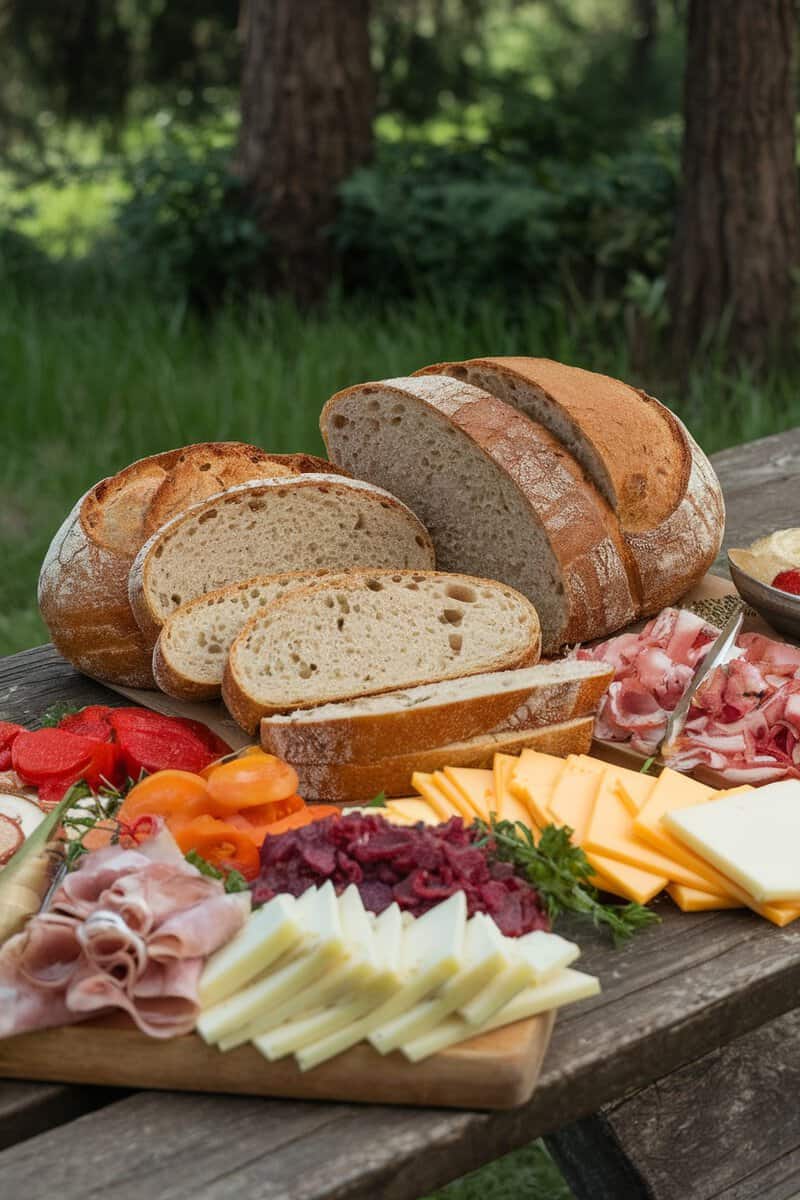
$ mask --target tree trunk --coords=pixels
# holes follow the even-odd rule
[[[269,244],[261,283],[286,288],[304,304],[321,296],[331,280],[336,261],[328,239],[328,229],[336,214],[338,185],[357,167],[367,161],[371,153],[374,88],[369,45],[369,0],[247,0],[243,23],[244,43],[238,170],[254,197]]]
[[[795,163],[794,41],[796,32],[794,0],[690,0],[684,103],[683,193],[668,282],[675,352],[685,360],[698,345],[704,333],[728,318],[732,351],[742,356],[762,361],[770,349],[786,346],[791,324],[794,269],[800,260],[800,210]]]

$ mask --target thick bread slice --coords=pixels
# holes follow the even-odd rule
[[[536,729],[484,735],[465,741],[423,751],[382,759],[366,765],[343,763],[294,763],[299,777],[299,790],[305,799],[343,804],[366,802],[382,792],[388,797],[407,796],[413,792],[411,781],[414,772],[432,772],[448,766],[491,768],[495,753],[518,754],[527,748],[558,756],[587,753],[590,747],[594,722],[591,715]]]
[[[255,481],[233,487],[192,507],[156,532],[141,549],[130,571],[129,599],[139,627],[154,642],[166,618],[181,605],[208,592],[257,575],[325,568],[344,570],[355,567],[433,568],[434,552],[429,535],[415,515],[394,496],[367,483],[334,475],[309,474],[293,477]]]
[[[431,532],[440,567],[499,578],[529,596],[540,612],[545,653],[555,652],[562,644],[601,636],[620,628],[635,617],[639,606],[635,588],[635,571],[615,517],[604,498],[551,433],[486,392],[451,378],[430,375],[361,385],[336,394],[324,407],[320,424],[331,457],[362,478],[390,487],[417,511]]]
[[[488,733],[537,728],[593,713],[613,677],[613,669],[605,664],[570,660],[511,671],[493,672],[299,711],[262,719],[260,730],[262,748],[292,763],[367,763],[401,753],[413,753]]]
[[[720,487],[710,463],[679,419],[653,397],[616,379],[542,358],[489,358],[439,364],[424,369],[424,374],[445,374],[474,384],[517,408],[547,428],[569,449],[615,510],[639,573],[643,611],[651,612],[673,602],[700,580],[718,553],[724,529],[724,506]]]
[[[256,731],[261,716],[494,670],[512,669],[536,663],[540,650],[539,622],[533,605],[507,585],[478,578],[434,572],[361,571],[291,593],[257,614],[243,629],[231,647],[223,681],[223,699],[236,721],[248,731]]]
[[[151,499],[144,522],[145,540],[169,520],[192,505],[231,486],[257,478],[274,477],[300,474],[296,468],[257,447],[241,443],[209,443],[187,447],[177,453],[169,471]]]
[[[288,592],[313,583],[330,573],[324,568],[310,572],[292,572],[256,577],[207,593],[181,606],[167,618],[161,630],[153,652],[153,672],[157,685],[167,694],[176,698],[197,701],[211,699],[220,695],[224,667],[231,644],[242,628],[257,611]]]

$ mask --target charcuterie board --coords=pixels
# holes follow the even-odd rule
[[[439,1053],[422,1062],[411,1064],[398,1051],[383,1057],[364,1043],[304,1074],[291,1057],[270,1063],[248,1043],[223,1055],[195,1034],[162,1041],[145,1036],[123,1018],[112,1017],[20,1035],[0,1042],[0,1077],[18,1079],[137,1088],[241,1094],[277,1097],[475,1109],[506,1109],[525,1103],[533,1093],[556,1017],[552,1012],[483,1034]]]

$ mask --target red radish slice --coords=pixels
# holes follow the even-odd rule
[[[231,752],[231,747],[202,723],[186,718],[173,717],[141,708],[121,708],[110,711],[109,720],[117,735],[125,731],[133,731],[167,737],[181,736],[193,738],[208,750],[216,758],[221,757]]]
[[[135,730],[117,731],[118,744],[127,773],[132,779],[137,780],[143,771],[150,774],[167,769],[176,769],[198,774],[216,757],[194,738],[173,732],[170,736]]]
[[[23,727],[13,723],[0,721],[0,771],[4,771],[10,769],[12,762],[12,746],[14,742],[19,734],[25,732]]]
[[[52,780],[78,777],[91,761],[97,743],[59,729],[43,729],[30,732],[26,731],[16,737],[12,746],[12,766],[24,782],[36,785]]]
[[[13,856],[22,844],[25,839],[20,825],[14,820],[0,813],[0,867],[4,866]]]
[[[108,706],[95,705],[87,707],[78,712],[67,715],[59,723],[58,728],[78,735],[88,737],[99,742],[107,742],[111,740],[113,732],[108,716],[111,710]]]

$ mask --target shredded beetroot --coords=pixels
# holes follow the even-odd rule
[[[481,911],[491,916],[503,934],[515,937],[539,929],[546,929],[550,926],[535,889],[516,874],[510,864],[492,862],[484,847],[476,845],[478,834],[466,828],[459,817],[439,826],[396,827],[378,815],[349,814],[330,818],[264,840],[261,851],[261,871],[252,888],[255,903],[264,903],[277,894],[287,892],[298,897],[310,887],[331,880],[338,895],[351,883],[357,884],[365,908],[378,914],[393,902],[417,917],[458,891],[465,891],[469,916]]]

